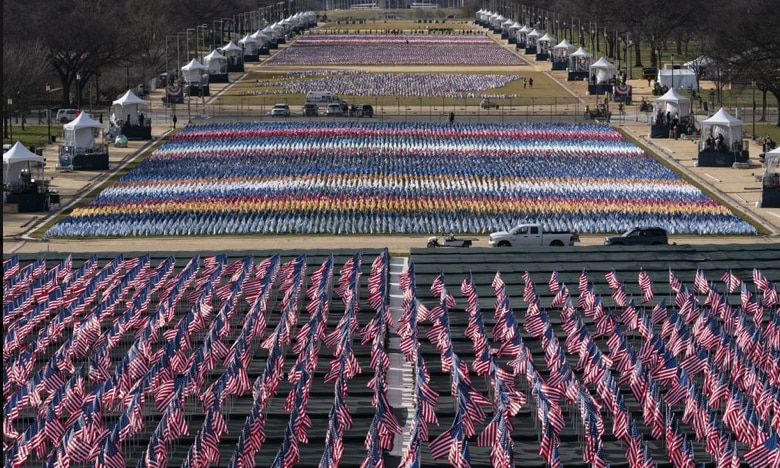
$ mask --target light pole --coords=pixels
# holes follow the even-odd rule
[[[752,137],[755,141],[756,135],[755,119],[756,115],[756,108],[755,91],[756,81],[752,80],[751,82],[752,92]]]
[[[47,95],[47,122],[48,142],[51,143],[51,97],[50,99],[51,91],[51,86],[47,81],[45,88]]]
[[[633,41],[629,40],[627,44],[627,66],[629,70],[629,80],[634,78],[633,77],[633,65],[631,61],[631,48],[634,46]]]
[[[672,68],[671,66],[671,88],[673,89],[675,88],[674,77],[674,54],[671,54],[670,56]]]
[[[12,142],[13,140],[12,126],[13,118],[13,98],[9,97],[7,100],[8,107],[9,111],[8,126],[9,130],[9,138]]]
[[[81,100],[80,85],[81,77],[80,73],[76,73],[76,83],[77,87],[76,91],[77,95],[77,108],[80,113],[81,109]]]

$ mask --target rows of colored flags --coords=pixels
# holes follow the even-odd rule
[[[269,64],[282,65],[429,65],[524,65],[523,61],[510,51],[504,48],[485,35],[460,34],[444,35],[414,34],[352,34],[346,35],[335,34],[331,35],[305,35],[299,38],[291,45],[268,59]]]
[[[47,231],[46,237],[73,237],[250,234],[427,234],[439,232],[486,234],[526,222],[541,223],[546,229],[596,233],[621,232],[635,225],[658,225],[675,234],[756,234],[755,228],[656,161],[608,126],[545,124],[459,124],[348,122],[264,122],[258,123],[205,125],[184,129],[89,203],[77,208]]]
[[[495,93],[492,90],[506,86],[514,81],[523,80],[523,75],[474,74],[476,73],[370,73],[365,71],[345,70],[311,71],[294,75],[283,80],[267,80],[256,83],[256,86],[280,88],[285,93],[305,93],[326,89],[340,96],[361,99],[365,96],[375,96],[465,98],[483,98],[487,96],[498,98],[518,98],[517,94]],[[268,93],[276,93],[280,91],[274,90]],[[253,90],[248,94],[256,94]]]
[[[321,448],[320,467],[337,467],[345,455],[344,434],[352,428],[348,389],[351,380],[368,368],[374,368],[369,384],[374,415],[365,435],[363,467],[381,467],[399,436],[404,442],[400,467],[421,466],[425,454],[457,467],[471,467],[472,447],[489,447],[490,465],[511,467],[517,464],[512,436],[517,423],[533,424],[539,436],[538,456],[551,467],[563,466],[561,432],[569,424],[576,428],[582,461],[597,467],[608,466],[604,440],[608,430],[619,441],[631,466],[650,468],[663,461],[684,468],[710,458],[722,467],[774,467],[780,465],[780,307],[776,284],[754,268],[751,278],[740,278],[729,270],[711,278],[700,268],[689,285],[670,268],[664,294],[645,270],[638,270],[635,288],[611,270],[603,275],[608,290],[598,293],[593,276],[583,269],[574,285],[565,285],[553,271],[542,295],[528,270],[522,274],[522,299],[510,298],[503,274],[496,272],[489,286],[494,303],[490,333],[480,307],[479,287],[470,272],[461,280],[459,296],[451,294],[441,273],[429,285],[433,304],[426,306],[418,297],[415,263],[398,278],[402,297],[397,324],[390,311],[389,254],[385,250],[372,261],[364,282],[361,253],[347,258],[339,269],[332,254],[311,269],[305,253],[284,262],[276,255],[258,260],[248,256],[231,262],[226,255],[190,258],[180,266],[172,256],[155,265],[149,255],[126,259],[122,254],[101,266],[95,255],[75,266],[71,257],[55,262],[40,259],[24,263],[16,255],[3,260],[3,421],[5,466],[92,464],[99,467],[125,467],[131,458],[144,467],[168,466],[171,450],[184,435],[192,438],[181,466],[202,467],[221,465],[229,418],[244,418],[228,467],[256,466],[258,453],[276,453],[270,466],[288,468],[301,461],[301,443]],[[391,352],[401,352],[414,379],[410,415],[405,425],[394,416],[387,378]],[[333,398],[324,439],[310,440],[311,419],[307,412],[312,387],[333,384]],[[281,409],[288,417],[280,446],[266,447],[265,417],[283,379],[290,385]],[[451,422],[436,417],[447,388],[434,388],[426,360],[437,354],[442,373],[449,376],[449,397],[455,409]],[[463,310],[468,317],[464,331],[474,353],[455,352],[452,319]],[[316,378],[320,351],[333,353],[324,377]],[[231,403],[251,393],[250,413],[242,416]],[[370,348],[369,362],[362,362],[352,348],[357,342]],[[540,344],[543,356],[534,357],[522,335]],[[400,337],[399,350],[387,350],[391,333]],[[247,371],[259,363],[262,371],[252,384]],[[328,320],[336,300],[344,312],[335,320]],[[523,407],[531,409],[529,422],[518,415]],[[641,415],[630,409],[629,398],[641,407]],[[662,449],[652,449],[651,441],[663,441]],[[193,409],[204,416],[196,421],[190,417]],[[486,378],[483,391],[474,376]]]

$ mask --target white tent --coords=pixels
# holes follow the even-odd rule
[[[239,61],[243,54],[243,49],[232,41],[229,42],[229,43],[221,48],[221,51],[227,59],[231,62],[235,62]]]
[[[34,167],[42,167],[45,158],[30,151],[18,140],[12,148],[3,154],[3,182],[6,187],[20,182],[20,176],[23,170],[28,170],[31,174]],[[40,166],[35,163],[41,163]]]
[[[202,64],[196,59],[192,59],[190,62],[181,68],[182,74],[182,78],[186,83],[191,84],[200,84],[202,81],[202,74],[208,70],[208,68]]]
[[[552,47],[552,55],[554,59],[560,61],[567,60],[570,55],[575,52],[575,46],[568,41],[565,37],[561,42]]]
[[[227,63],[228,59],[220,53],[218,49],[214,49],[211,53],[204,57],[204,65],[207,69],[210,74],[223,74],[227,73]]]
[[[516,33],[516,41],[521,44],[525,44],[527,40],[527,34],[533,30],[524,24]]]
[[[673,70],[658,70],[658,81],[659,85],[677,89],[689,89],[693,90],[697,89],[697,81],[696,74],[694,71],[687,69],[677,69]]]
[[[532,29],[527,35],[526,37],[527,41],[526,46],[528,48],[536,47],[538,42],[539,38],[541,35],[536,29]]]
[[[124,95],[112,103],[112,123],[118,126],[123,125],[118,122],[129,118],[131,125],[138,125],[138,115],[141,108],[148,108],[149,102],[140,98],[131,91],[133,90],[128,90]]]
[[[256,48],[262,48],[267,46],[271,41],[271,33],[265,33],[261,30],[257,30],[251,37],[255,42]]]
[[[238,41],[244,48],[244,55],[257,55],[258,43],[257,39],[251,35],[247,34],[246,36]]]
[[[542,37],[538,39],[538,48],[537,53],[551,53],[551,49],[557,43],[556,38],[552,36],[547,33],[545,33]]]
[[[589,71],[590,67],[592,63],[593,56],[582,47],[581,47],[569,55],[569,65],[568,70],[571,72],[582,72]]]
[[[595,75],[597,85],[598,84],[607,84],[616,74],[616,66],[608,61],[607,61],[605,57],[602,57],[590,66],[589,69],[591,76]]]
[[[703,142],[709,137],[716,138],[722,134],[724,143],[728,149],[733,149],[737,146],[741,145],[744,133],[743,122],[739,119],[732,116],[724,109],[720,108],[716,113],[709,118],[701,122],[701,137]]]
[[[96,130],[103,129],[103,124],[96,121],[87,113],[81,112],[78,117],[69,123],[65,124],[63,128],[64,138],[64,146],[73,147],[78,151],[85,150],[91,150],[95,148],[95,144]]]
[[[659,112],[665,115],[668,111],[672,117],[676,117],[681,118],[689,116],[691,112],[690,103],[690,99],[682,96],[673,89],[669,89],[664,95],[659,97],[654,100],[654,115],[658,115]]]

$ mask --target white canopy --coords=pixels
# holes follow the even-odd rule
[[[227,73],[227,63],[228,59],[217,50],[219,49],[215,49],[204,58],[204,64],[207,68],[210,74],[223,74]]]
[[[232,41],[229,42],[229,43],[221,48],[223,54],[228,57],[232,55],[240,55],[243,51],[243,49]]]
[[[608,83],[616,74],[616,66],[608,61],[605,57],[602,57],[590,66],[589,69],[591,76],[595,75],[597,84],[601,84]]]
[[[196,59],[192,59],[190,62],[181,68],[183,80],[187,83],[195,83],[200,84],[202,81],[202,74],[209,69],[202,64]]]
[[[63,126],[64,140],[64,145],[74,147],[80,149],[94,149],[95,145],[95,138],[96,134],[95,130],[103,129],[103,124],[96,121],[87,113],[81,112],[74,120],[68,123]]]
[[[130,119],[131,124],[136,125],[138,122],[138,116],[140,108],[145,108],[149,106],[149,101],[145,101],[134,94],[132,90],[128,90],[124,95],[112,103],[112,122],[117,126],[119,120]]]
[[[516,31],[520,29],[521,29],[522,26],[516,21],[508,28],[511,31]]]
[[[550,53],[552,48],[556,43],[556,39],[548,33],[545,33],[542,37],[538,39],[538,43],[539,49],[537,52],[542,53]]]
[[[658,82],[662,87],[667,86],[668,88],[683,89],[690,89],[692,90],[697,89],[697,83],[696,74],[694,71],[687,69],[677,69],[673,70],[658,70]]]
[[[271,33],[266,33],[258,29],[252,36],[255,41],[257,47],[260,48],[264,47],[271,42]]]
[[[537,45],[538,40],[540,36],[540,34],[536,29],[532,29],[527,35],[526,37],[527,41],[527,46],[531,46],[532,47]]]
[[[258,51],[258,40],[252,35],[247,34],[244,38],[240,39],[238,42],[243,45],[244,49],[244,55],[257,55]]]
[[[34,163],[43,163],[45,158],[30,151],[18,140],[12,148],[3,154],[3,181],[4,185],[10,185],[16,183],[19,179],[21,171],[25,169],[31,171]]]
[[[721,108],[709,118],[701,122],[701,138],[705,139],[710,136],[717,138],[718,134],[722,134],[724,138],[724,143],[729,147],[736,142],[741,142],[743,137],[743,122],[729,114],[724,108]]]
[[[680,95],[675,89],[669,89],[664,95],[654,100],[654,115],[657,115],[659,111],[665,114],[669,112],[672,116],[685,117],[689,115],[691,111],[690,106],[690,99]]]
[[[573,52],[569,55],[569,60],[568,71],[573,72],[583,72],[588,71],[592,63],[592,55],[588,52],[582,47]]]
[[[574,45],[571,44],[568,40],[564,38],[561,42],[551,48],[552,61],[557,62],[562,62],[567,61],[575,49]]]

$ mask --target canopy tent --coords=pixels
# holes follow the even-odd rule
[[[44,158],[30,151],[18,140],[12,148],[3,154],[3,182],[4,186],[9,186],[21,182],[21,173],[26,170],[28,174],[32,174],[32,170],[37,167],[43,168]]]
[[[680,95],[675,89],[669,89],[664,95],[654,100],[654,115],[665,115],[669,112],[672,117],[676,116],[680,118],[689,116],[691,112],[690,99]]]
[[[589,72],[593,60],[593,56],[582,47],[573,52],[569,55],[569,66],[568,70],[571,72]]]
[[[691,61],[684,63],[684,67],[691,70],[695,70],[703,68],[712,65],[714,62],[714,60],[706,56],[700,56],[695,59]]]
[[[575,52],[575,46],[568,41],[565,37],[561,42],[557,44],[552,47],[552,57],[554,61],[567,61],[570,55]]]
[[[590,65],[589,69],[591,77],[595,76],[595,84],[608,84],[612,78],[616,76],[616,66],[608,61],[607,61],[605,57],[601,57],[601,58],[591,65]],[[592,78],[590,82],[593,82]]]
[[[741,145],[744,133],[743,124],[742,120],[736,118],[729,114],[724,108],[720,108],[715,114],[701,122],[701,139],[704,143],[710,137],[717,139],[719,135],[723,135],[723,144],[728,148],[732,148]]]
[[[89,114],[82,112],[74,120],[63,126],[64,142],[64,146],[71,147],[81,150],[91,150],[95,148],[95,144],[96,130],[103,129],[103,125],[91,118]]]
[[[243,53],[243,48],[237,45],[232,41],[231,41],[220,49],[223,55],[229,59],[232,57],[240,57]]]
[[[527,41],[527,34],[533,30],[524,24],[516,33],[516,48],[524,48]]]
[[[203,58],[203,64],[207,69],[209,74],[223,74],[227,73],[227,58],[220,53],[218,49],[215,49]]]
[[[527,41],[526,44],[526,48],[530,48],[531,47],[536,48],[538,43],[538,41],[541,36],[541,34],[536,29],[532,29],[527,35],[526,37]]]
[[[200,84],[203,80],[202,75],[209,69],[202,64],[196,59],[192,59],[190,62],[181,68],[182,74],[182,78],[186,83],[193,84]]]
[[[548,33],[546,33],[538,39],[538,46],[537,53],[543,54],[547,54],[551,53],[551,49],[557,43],[556,38],[552,36]]]
[[[149,102],[140,98],[131,91],[133,90],[128,90],[126,93],[112,103],[112,113],[111,120],[113,124],[121,127],[124,122],[120,123],[123,119],[129,119],[131,125],[138,125],[138,120],[139,110],[142,108],[146,108],[149,106]]]
[[[258,55],[258,42],[256,38],[251,35],[247,34],[246,36],[238,41],[243,47],[244,56],[249,55]]]
[[[677,69],[673,70],[658,70],[658,82],[660,86],[669,88],[694,90],[698,88],[698,84],[696,74],[694,71],[687,69]]]
[[[269,34],[265,33],[258,29],[251,37],[255,40],[255,42],[257,49],[267,47],[270,42],[271,42],[271,38]]]

